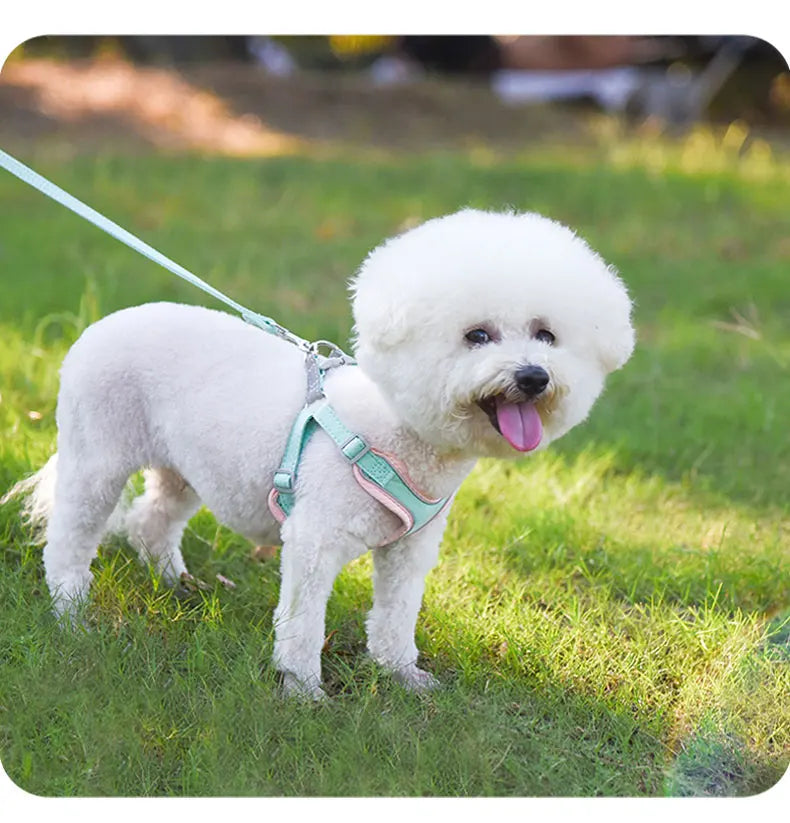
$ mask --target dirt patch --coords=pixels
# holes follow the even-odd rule
[[[173,71],[159,68],[141,67],[117,59],[85,63],[64,63],[45,60],[31,60],[14,63],[0,74],[0,118],[9,132],[28,138],[59,136],[93,143],[98,139],[124,143],[137,141],[162,148],[200,150],[232,155],[263,155],[280,153],[292,149],[293,139],[267,128],[255,117],[235,114],[220,97],[190,83]]]
[[[92,151],[104,144],[127,150],[157,149],[186,150],[235,155],[263,155],[291,152],[310,145],[342,144],[404,150],[468,147],[481,144],[511,149],[558,135],[586,139],[586,111],[570,107],[510,107],[500,102],[485,84],[457,81],[423,80],[394,88],[378,88],[364,76],[339,72],[303,73],[287,78],[272,77],[256,67],[236,63],[189,66],[179,69],[138,66],[122,60],[57,61],[37,59],[8,64],[0,75],[0,141],[11,150],[32,140],[56,143],[73,152]]]

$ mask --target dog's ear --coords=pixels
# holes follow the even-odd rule
[[[353,304],[354,330],[355,344],[382,350],[386,350],[403,343],[408,337],[413,327],[404,304],[391,300],[387,300],[384,295],[375,296],[364,289],[356,291]]]
[[[635,333],[632,322],[633,303],[624,284],[613,266],[608,266],[607,270],[612,279],[614,288],[605,289],[603,298],[596,313],[601,320],[596,324],[594,342],[599,361],[607,374],[621,368],[628,360],[633,352],[635,344]]]
[[[402,295],[398,295],[393,278],[375,277],[367,276],[364,267],[351,284],[355,345],[385,350],[405,342],[417,324],[409,309],[407,302]]]
[[[635,333],[629,319],[618,327],[608,326],[600,330],[596,345],[599,359],[604,369],[607,374],[621,368],[628,360],[633,352],[635,344]]]

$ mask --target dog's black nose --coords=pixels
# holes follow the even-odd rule
[[[519,368],[515,373],[515,382],[518,387],[527,397],[532,398],[537,396],[544,391],[549,382],[549,376],[545,369],[536,365],[529,365]]]

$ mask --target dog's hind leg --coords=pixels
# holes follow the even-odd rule
[[[201,502],[197,495],[180,474],[168,468],[152,468],[144,470],[145,488],[144,493],[134,501],[126,516],[125,528],[130,541],[143,560],[150,562],[167,583],[175,583],[186,570],[180,547],[182,535],[187,523],[200,507]]]
[[[72,616],[80,604],[87,596],[91,580],[90,564],[96,555],[99,543],[106,529],[107,522],[120,497],[129,473],[126,469],[93,463],[88,459],[71,457],[61,451],[58,456],[52,508],[46,530],[46,542],[43,553],[46,581],[53,600],[54,611],[59,616]]]

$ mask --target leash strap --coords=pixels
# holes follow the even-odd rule
[[[195,275],[103,215],[57,186],[5,152],[0,149],[0,166],[18,178],[147,258],[237,311],[245,321],[263,330],[282,338],[306,351],[310,349],[310,343],[281,326],[272,319],[257,313],[236,302]]]

